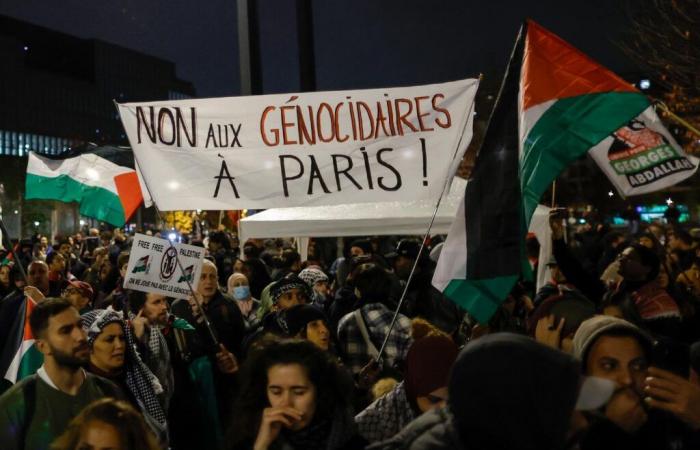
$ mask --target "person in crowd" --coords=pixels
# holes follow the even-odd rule
[[[236,408],[239,412],[232,427],[230,449],[252,449],[256,450],[279,449],[312,450],[317,449],[340,450],[364,449],[366,444],[356,433],[349,396],[352,392],[352,381],[331,356],[310,342],[302,341],[287,341],[271,344],[252,354],[245,364],[243,387]]]
[[[231,244],[229,239],[225,232],[221,231],[215,231],[210,233],[208,239],[208,249],[209,253],[214,260],[218,271],[218,281],[220,285],[225,286],[229,277],[233,272],[234,263],[236,259],[235,254],[231,248]]]
[[[320,308],[325,311],[327,311],[328,305],[329,290],[328,277],[319,267],[308,267],[299,272],[299,278],[306,282],[312,290],[313,296],[310,303]]]
[[[168,307],[166,296],[158,294],[127,290],[127,299],[130,322],[139,352],[143,361],[156,377],[163,388],[163,393],[159,396],[164,406],[164,410],[167,411],[174,389],[174,377],[171,358],[166,339],[160,328],[167,323]]]
[[[311,288],[301,279],[295,273],[289,273],[287,276],[271,284],[266,288],[268,295],[263,294],[260,307],[258,311],[258,317],[263,319],[267,316],[269,312],[278,312],[289,308],[296,305],[309,303],[313,295]]]
[[[200,349],[196,354],[205,354],[215,361],[217,370],[213,370],[213,382],[218,400],[218,416],[224,424],[232,413],[231,406],[237,390],[236,374],[238,370],[238,360],[242,357],[243,347],[243,339],[246,333],[245,322],[238,306],[221,292],[218,285],[218,275],[216,265],[206,258],[203,264],[197,291],[198,302],[192,298],[175,300],[171,307],[172,313],[195,327],[197,333],[192,333],[189,345],[194,349]],[[201,305],[209,322],[210,328],[206,323],[199,305]]]
[[[540,306],[545,300],[553,296],[562,295],[566,293],[570,293],[574,296],[585,297],[576,287],[569,283],[559,267],[554,256],[551,255],[546,265],[550,271],[550,278],[537,292],[533,300],[533,306],[536,308]]]
[[[583,322],[574,336],[573,353],[582,363],[582,370],[587,375],[611,380],[616,384],[615,392],[603,411],[603,420],[595,420],[581,444],[582,450],[593,449],[614,449],[625,448],[648,449],[697,448],[688,443],[697,441],[698,435],[692,431],[700,428],[700,422],[691,418],[691,428],[674,433],[674,429],[678,429],[679,420],[670,421],[655,410],[665,410],[687,419],[697,407],[691,406],[690,398],[683,395],[689,392],[670,393],[675,390],[669,386],[676,376],[660,368],[650,368],[655,351],[655,342],[651,336],[633,324],[622,319],[606,316],[596,316]],[[677,403],[666,402],[675,393],[678,398],[672,397]],[[661,385],[668,390],[663,393],[657,392]]]
[[[0,265],[0,300],[2,299],[15,290],[15,286],[13,284],[11,280],[10,275],[12,269],[13,263],[4,261]]]
[[[65,259],[61,253],[55,251],[48,254],[46,258],[46,263],[49,269],[49,296],[55,297],[59,297],[61,293],[68,281],[66,274],[66,263]]]
[[[38,302],[39,302],[49,295],[48,265],[42,261],[34,261],[29,264],[27,275],[27,285],[18,288],[6,296],[0,303],[0,350],[4,349],[5,345],[10,337],[9,332],[27,296]],[[17,268],[16,278],[21,279]]]
[[[34,307],[29,319],[37,350],[43,355],[44,363],[36,374],[21,380],[0,397],[0,447],[4,450],[48,450],[50,443],[66,429],[69,423],[82,409],[93,401],[104,397],[123,398],[123,394],[117,386],[105,379],[87,372],[82,368],[89,362],[90,352],[86,335],[81,326],[81,318],[78,312],[66,299],[49,298]]]
[[[83,263],[75,253],[75,248],[67,238],[59,242],[58,251],[64,258],[66,265],[66,272],[71,274],[78,279],[82,278],[87,268],[87,265]]]
[[[124,320],[122,313],[110,309],[94,310],[83,315],[81,322],[87,336],[87,342],[90,350],[89,367],[90,372],[110,380],[120,387],[132,404],[141,411],[150,426],[162,442],[167,442],[167,424],[166,415],[162,398],[163,388],[159,380],[144,363],[135,348],[135,338],[131,329]]]
[[[580,373],[580,365],[574,357],[541,344],[525,336],[508,333],[497,333],[469,342],[457,357],[448,386],[449,399],[447,408],[434,409],[422,415],[389,440],[375,444],[369,449],[431,449],[470,450],[474,449],[547,450],[573,448],[587,424],[581,410],[593,410],[604,405],[614,389],[611,382],[585,379]]]
[[[251,259],[247,259],[243,262],[243,266],[241,272],[246,276],[249,281],[252,296],[257,299],[261,299],[264,288],[270,284],[272,280],[263,261],[257,258],[253,258]]]
[[[105,308],[111,304],[112,298],[110,296],[113,292],[117,288],[120,274],[115,261],[114,265],[106,255],[99,269],[98,276],[98,284],[97,293],[95,297],[94,306],[96,308],[101,309]]]
[[[312,343],[324,351],[329,351],[331,344],[331,336],[326,317],[320,309],[312,305],[299,304],[282,311],[277,316],[277,320],[280,330],[286,337],[304,339]]]
[[[83,275],[83,281],[90,283],[96,292],[100,286],[100,271],[102,266],[108,255],[107,249],[103,247],[97,247],[91,252],[92,263]]]
[[[158,442],[155,436],[145,423],[142,416],[127,402],[105,397],[88,405],[70,423],[64,433],[52,443],[51,450],[160,450]]]
[[[573,336],[582,322],[596,315],[596,308],[595,304],[583,296],[572,291],[564,291],[564,293],[552,296],[543,301],[528,317],[528,333],[535,337],[537,341],[569,353],[573,352]]]
[[[205,259],[203,263],[199,283],[197,289],[199,300],[210,322],[217,339],[226,349],[239,357],[243,338],[246,332],[245,323],[240,308],[228,297],[223,294],[219,288],[218,281],[218,269],[212,261]],[[210,340],[209,332],[204,325],[204,318],[195,299],[189,299],[179,299],[173,302],[172,307],[173,314],[184,319],[189,323],[197,327],[205,339]]]
[[[445,334],[422,337],[414,341],[407,354],[405,379],[394,387],[391,391],[374,402],[354,418],[360,435],[371,443],[391,438],[412,421],[422,414],[430,410],[446,406],[449,375],[458,353],[457,345]]]
[[[140,335],[139,328],[144,331],[139,341],[139,346],[145,362],[161,382],[169,400],[168,417],[170,444],[173,450],[187,450],[198,447],[215,449],[221,447],[222,433],[215,388],[213,367],[226,373],[228,362],[221,358],[210,357],[196,329],[185,320],[169,313],[166,298],[159,294],[129,291],[129,305],[131,312],[135,317],[133,321],[136,336]],[[193,410],[199,411],[196,416],[191,415]]]
[[[301,270],[301,255],[295,250],[288,248],[283,251],[278,262],[278,267],[272,272],[272,280],[278,281],[290,274],[298,274]]]
[[[255,330],[259,323],[257,317],[257,313],[260,306],[260,301],[252,296],[248,279],[243,273],[234,273],[228,278],[227,285],[227,291],[234,299],[241,312],[246,325],[246,331]]]
[[[669,294],[659,286],[657,279],[660,268],[660,260],[655,252],[640,244],[633,244],[623,250],[619,258],[620,267],[618,271],[623,280],[619,285],[611,287],[611,291],[629,299],[634,306],[645,326],[657,333],[672,336],[676,333],[680,322],[680,311],[677,304]],[[609,288],[596,277],[585,271],[577,260],[571,255],[563,238],[564,231],[560,220],[550,220],[553,243],[553,253],[562,271],[568,280],[574,285],[588,298],[599,306]]]
[[[386,338],[394,313],[386,304],[389,297],[391,286],[391,277],[382,267],[369,263],[360,266],[357,276],[352,280],[360,305],[355,311],[344,316],[338,326],[338,340],[341,356],[353,374],[359,374],[366,365],[376,358]],[[394,328],[387,343],[383,357],[383,369],[390,370],[405,359],[411,340],[410,332],[411,322],[406,316],[399,314]]]
[[[393,264],[394,271],[400,282],[400,287],[399,291],[403,291],[413,270],[413,275],[407,288],[402,312],[410,317],[422,317],[434,324],[447,333],[452,333],[457,329],[465,313],[453,302],[447,301],[440,291],[432,286],[432,279],[435,268],[435,264],[428,256],[426,249],[422,251],[420,241],[404,239],[397,244],[396,251],[386,256]]]
[[[67,299],[81,314],[88,311],[92,302],[94,292],[92,286],[88,283],[82,281],[74,280],[68,282],[61,294],[62,297]]]

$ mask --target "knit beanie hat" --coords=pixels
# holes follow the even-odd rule
[[[625,320],[610,316],[598,315],[582,322],[573,338],[573,354],[582,362],[582,366],[585,368],[588,353],[598,338],[604,335],[612,333],[633,336],[637,338],[649,355],[654,345],[654,339],[637,326]]]
[[[277,315],[277,323],[284,334],[285,334],[291,337],[295,336],[305,329],[308,324],[317,320],[322,320],[327,323],[327,319],[324,313],[319,309],[310,305],[297,305],[283,311],[280,311]]]
[[[437,389],[448,386],[450,373],[458,354],[458,349],[452,339],[446,336],[438,335],[432,335],[415,340],[408,351],[406,359],[406,369],[405,386],[407,395],[410,400],[414,400],[418,397],[426,396]]]
[[[321,270],[316,268],[309,267],[299,272],[299,278],[308,284],[309,287],[313,288],[316,283],[326,281],[326,283],[329,279],[327,275]]]
[[[272,285],[270,289],[270,293],[273,304],[276,304],[280,297],[284,294],[294,289],[300,290],[306,297],[307,301],[310,301],[312,297],[312,293],[311,289],[306,282],[305,282],[295,274],[289,274]]]

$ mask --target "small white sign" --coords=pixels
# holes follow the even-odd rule
[[[195,291],[199,281],[205,250],[204,248],[183,244],[171,244],[168,240],[140,234],[135,234],[124,282],[124,288],[140,291],[159,294],[175,298],[186,298],[191,295],[188,285],[188,280]]]

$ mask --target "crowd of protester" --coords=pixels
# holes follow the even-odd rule
[[[40,235],[16,243],[13,254],[0,252],[0,349],[4,356],[12,344],[11,327],[27,296],[36,303],[29,319],[35,347],[44,358],[40,370],[13,385],[4,379],[0,399],[0,449],[40,449],[215,449],[467,449],[700,449],[700,239],[676,223],[641,224],[631,219],[629,229],[618,230],[594,221],[570,229],[555,210],[551,218],[553,256],[538,262],[537,241],[530,237],[527,248],[531,269],[546,264],[550,281],[536,290],[533,282],[521,279],[488,323],[480,323],[430,285],[442,244],[436,236],[422,248],[419,239],[363,238],[347,239],[342,258],[335,255],[335,241],[313,240],[306,260],[285,240],[249,240],[239,249],[236,237],[222,231],[211,231],[204,240],[188,242],[208,249],[195,294],[187,298],[175,299],[123,288],[132,237],[120,231],[89,231],[50,240]]]

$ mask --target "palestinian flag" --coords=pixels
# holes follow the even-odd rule
[[[178,279],[178,283],[183,282],[192,282],[193,278],[193,275],[194,265],[191,265],[184,269],[184,271],[180,278]]]
[[[146,255],[138,260],[132,270],[132,273],[146,272],[147,270],[148,263],[149,259],[149,255]]]
[[[512,54],[470,179],[466,186],[464,198],[442,251],[432,283],[449,298],[466,309],[482,324],[488,321],[521,275],[529,275],[530,269],[524,254],[524,237],[540,198],[562,170],[649,107],[649,100],[630,84],[598,64],[560,38],[529,20],[521,30]]]
[[[9,332],[9,337],[0,357],[0,369],[4,378],[12,383],[14,383],[35,373],[43,363],[43,356],[34,345],[34,340],[29,323],[29,317],[36,304],[32,299],[26,298],[22,303],[15,320]]]
[[[40,156],[32,152],[29,156],[27,170],[25,199],[45,199],[80,203],[80,213],[85,216],[109,223],[120,228],[144,200],[136,171],[130,168],[119,166],[94,154],[84,154],[66,159],[52,159]]]

